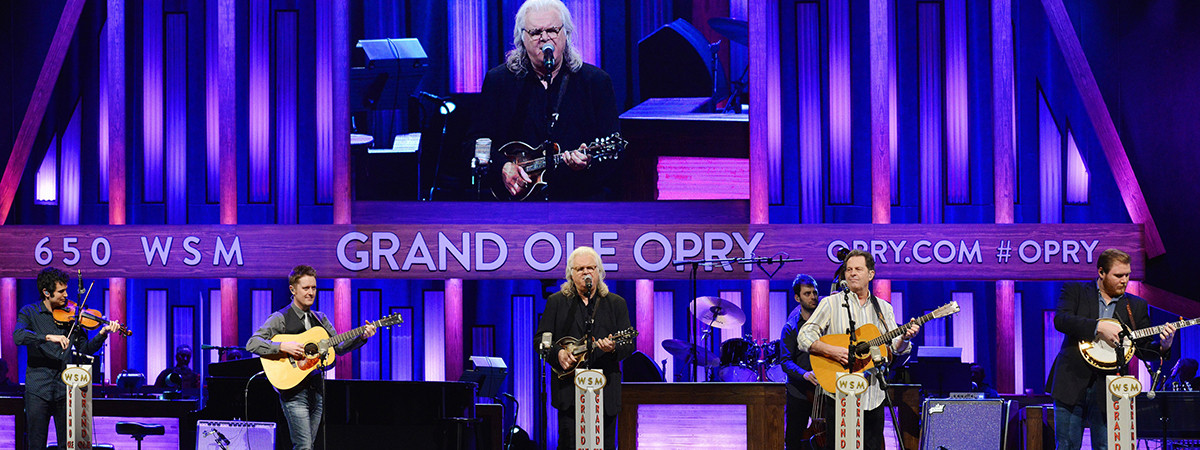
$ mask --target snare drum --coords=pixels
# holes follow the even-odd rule
[[[718,375],[721,381],[728,382],[755,382],[759,381],[757,372],[750,368],[740,365],[730,365],[721,367],[718,371]]]

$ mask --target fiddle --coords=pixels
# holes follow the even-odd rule
[[[78,315],[79,321],[79,325],[89,330],[112,323],[115,323],[119,328],[117,332],[124,336],[131,336],[132,332],[123,325],[118,322],[106,319],[98,310],[92,309],[83,309],[79,315],[76,312],[78,308],[74,302],[68,301],[63,309],[54,309],[52,312],[53,317],[56,322],[62,325],[68,324],[75,321]]]

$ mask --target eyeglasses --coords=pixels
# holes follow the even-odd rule
[[[549,39],[553,39],[557,38],[559,34],[563,27],[561,25],[557,27],[552,27],[541,29],[529,30],[531,29],[523,29],[524,32],[528,34],[531,38],[536,40],[541,38],[543,34]]]

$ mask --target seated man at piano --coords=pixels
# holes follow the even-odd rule
[[[487,71],[481,90],[481,99],[468,134],[472,143],[481,138],[491,139],[490,165],[484,181],[496,197],[505,200],[613,200],[619,184],[616,159],[596,160],[594,151],[586,151],[587,144],[618,132],[618,116],[616,100],[610,76],[600,68],[584,62],[577,48],[577,37],[570,12],[561,0],[527,0],[516,12],[513,41],[514,48],[506,53],[506,62]],[[519,163],[527,161],[535,163],[538,156],[517,156],[500,152],[501,147],[510,142],[522,142],[536,148],[545,143],[552,143],[563,151],[556,161],[554,150],[547,151],[545,171]]]
[[[870,290],[870,283],[875,275],[875,260],[870,253],[860,250],[853,250],[846,255],[844,265],[845,287],[843,291],[821,299],[812,314],[800,329],[797,338],[797,349],[809,353],[811,359],[823,358],[843,366],[851,361],[848,346],[836,346],[822,341],[823,337],[848,333],[854,329],[860,342],[866,336],[860,331],[868,324],[885,333],[898,329],[891,304],[873,295]],[[886,395],[875,376],[864,374],[868,380],[868,388],[861,396],[864,411],[863,442],[865,449],[884,449],[883,434]],[[912,350],[909,341],[918,333],[920,326],[911,321],[900,335],[885,344],[890,354],[905,354]],[[834,416],[834,393],[824,387],[823,381],[815,400],[823,403],[822,416],[830,425]],[[818,379],[835,377],[836,373],[820,373],[814,361],[814,370]],[[833,439],[826,439],[826,444],[833,446]],[[830,426],[825,432],[831,433],[834,427]],[[870,360],[872,356],[868,355],[864,358]],[[863,359],[862,354],[855,359]]]
[[[184,388],[186,389],[199,387],[199,379],[198,375],[191,367],[192,352],[190,346],[185,344],[177,346],[175,354],[176,365],[162,371],[155,380],[155,387],[163,387]]]
[[[573,370],[578,367],[602,370],[606,378],[603,395],[604,423],[604,448],[614,450],[617,416],[621,408],[621,374],[619,363],[634,352],[633,341],[615,336],[633,336],[625,298],[610,291],[605,281],[603,263],[595,250],[589,247],[578,247],[567,258],[566,279],[559,291],[549,296],[535,335],[535,347],[558,376],[551,376],[551,403],[558,412],[558,449],[575,449],[575,386],[573,382]]]
[[[299,342],[274,340],[279,335],[293,335],[300,334],[314,327],[323,327],[330,337],[336,335],[333,325],[324,313],[312,309],[316,299],[317,289],[316,270],[307,265],[298,265],[292,271],[288,279],[292,300],[284,309],[272,313],[246,344],[247,350],[264,357],[288,356],[298,360],[306,359],[305,346]],[[319,369],[310,371],[295,387],[279,390],[280,401],[289,429],[289,435],[295,450],[312,450],[323,415],[324,398],[323,379]],[[347,353],[362,346],[377,330],[368,322],[364,333],[358,338],[351,339],[333,347],[337,354]]]
[[[1107,346],[1111,350],[1129,343],[1123,333],[1151,326],[1147,301],[1126,291],[1131,273],[1131,256],[1121,250],[1109,248],[1103,251],[1097,259],[1098,277],[1095,281],[1064,284],[1059,297],[1054,318],[1055,329],[1066,335],[1048,378],[1048,388],[1054,401],[1055,435],[1057,449],[1079,449],[1082,445],[1083,428],[1091,427],[1092,448],[1107,448],[1107,440],[1104,397],[1106,376],[1128,371],[1123,351],[1109,352],[1118,355],[1118,361],[1102,361],[1103,355],[1092,357],[1081,347],[1081,343]],[[1168,323],[1155,339],[1135,342],[1137,356],[1148,361],[1167,357],[1174,337],[1174,327]]]

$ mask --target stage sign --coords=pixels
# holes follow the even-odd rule
[[[899,280],[1077,280],[1097,277],[1096,260],[1104,249],[1114,247],[1133,254],[1133,279],[1144,277],[1144,254],[1140,224],[809,225],[628,225],[420,225],[188,225],[0,226],[0,276],[31,278],[46,265],[83,273],[90,277],[164,278],[284,278],[296,264],[312,264],[323,278],[498,279],[563,278],[567,255],[577,246],[593,246],[602,256],[608,277],[616,279],[686,279],[692,268],[674,262],[759,257],[756,263],[729,262],[703,265],[698,269],[701,279],[789,279],[799,272],[823,276],[834,273],[836,251],[843,246],[867,250],[877,258],[876,278]]]

